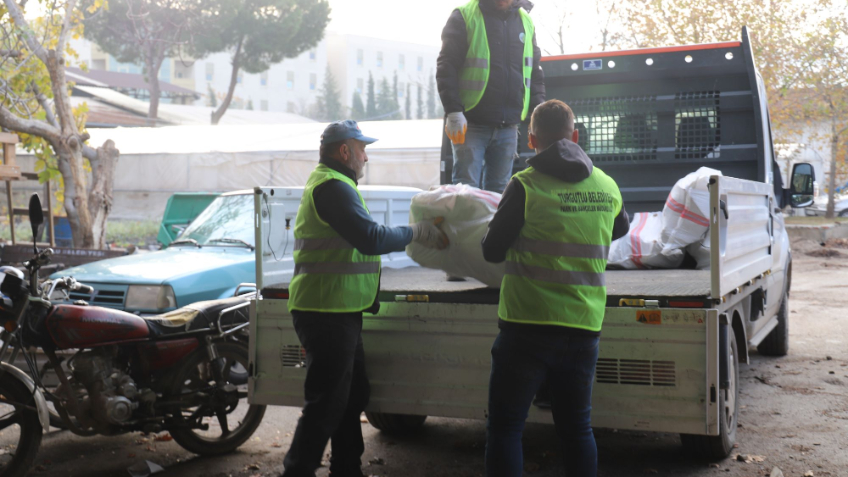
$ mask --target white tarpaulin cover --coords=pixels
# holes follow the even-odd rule
[[[612,268],[637,269],[658,268],[676,268],[680,266],[684,257],[683,251],[679,249],[668,250],[668,253],[663,253],[664,247],[661,238],[663,231],[663,218],[660,212],[644,212],[633,215],[628,234],[611,244],[608,262],[608,266]]]
[[[415,243],[411,244],[407,247],[407,254],[415,261],[424,267],[442,270],[453,276],[474,278],[492,287],[500,287],[505,271],[505,264],[494,264],[485,261],[482,254],[481,242],[502,195],[461,184],[436,187],[429,191],[420,193],[413,197],[410,209],[410,223],[416,223],[422,220],[443,217],[445,220],[441,227],[450,241],[449,247],[444,250],[431,249]]]

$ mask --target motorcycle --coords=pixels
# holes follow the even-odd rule
[[[39,283],[38,270],[49,263],[52,249],[40,250],[34,245],[34,257],[24,264],[29,274],[29,284],[20,270],[1,266],[0,299],[0,472],[0,477],[22,477],[30,470],[51,419],[50,412],[54,410],[64,428],[79,436],[112,435],[132,432],[155,433],[167,430],[176,442],[190,452],[201,455],[215,455],[233,451],[249,439],[261,423],[266,407],[247,403],[246,375],[235,370],[249,370],[246,311],[251,294],[190,305],[165,315],[149,318],[79,302],[73,304],[51,303],[50,298],[74,291],[90,293],[94,290],[68,276]],[[57,388],[44,386],[34,353],[40,348],[59,380]],[[28,207],[34,236],[44,220],[40,199],[33,194]],[[13,365],[19,355],[24,358],[28,373]],[[69,358],[60,360],[57,351]]]

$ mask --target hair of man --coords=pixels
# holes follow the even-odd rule
[[[340,150],[341,146],[346,145],[348,140],[347,139],[325,144],[321,144],[319,148],[319,158],[325,158],[339,160],[341,156]]]
[[[535,136],[537,149],[542,150],[563,139],[571,139],[574,131],[574,114],[570,107],[565,103],[559,100],[553,99],[545,102],[536,107],[532,114],[529,129],[531,134]]]

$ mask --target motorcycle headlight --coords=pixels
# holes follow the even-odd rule
[[[160,311],[176,307],[176,299],[172,287],[167,285],[163,286],[141,285],[129,285],[125,303],[125,308],[129,310],[140,311]]]

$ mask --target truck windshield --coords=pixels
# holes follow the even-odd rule
[[[230,240],[235,239],[254,245],[253,208],[253,197],[251,194],[219,196],[190,224],[178,238],[178,240],[194,239],[198,245],[234,246]],[[219,239],[228,239],[223,242]]]

